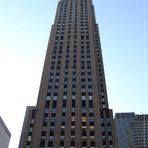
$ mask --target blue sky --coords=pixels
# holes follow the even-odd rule
[[[24,118],[25,110],[27,105],[34,105],[36,104],[39,87],[44,60],[46,50],[51,26],[54,21],[56,6],[58,0],[54,1],[48,0],[41,1],[41,0],[36,1],[36,0],[29,1],[7,0],[4,1],[0,0],[0,69],[0,114],[6,123],[12,134],[12,136],[9,148],[13,148],[18,146],[19,138]],[[108,1],[102,0],[93,0],[96,12],[96,18],[99,25],[105,71],[109,102],[110,108],[112,108],[114,112],[125,112],[148,113],[148,107],[147,109],[148,99],[148,27],[148,1],[144,0],[112,0]]]

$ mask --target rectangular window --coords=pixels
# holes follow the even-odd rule
[[[93,100],[89,100],[89,108],[93,108]]]
[[[63,108],[66,108],[66,100],[63,100]]]
[[[53,100],[52,108],[56,108],[57,104],[57,100]]]
[[[86,108],[86,100],[82,100],[82,108]]]
[[[72,108],[76,107],[75,106],[75,100],[72,100]]]

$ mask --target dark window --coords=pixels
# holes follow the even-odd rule
[[[82,100],[82,107],[85,108],[86,106],[86,101],[84,100]]]
[[[45,108],[49,108],[50,102],[50,100],[46,100]]]
[[[89,116],[92,117],[95,115],[91,112],[90,114],[89,112]]]
[[[91,89],[92,89],[92,85],[88,85],[88,88]]]
[[[82,113],[82,117],[86,117],[86,113]]]
[[[67,88],[67,85],[64,85],[64,88]]]
[[[63,95],[66,96],[67,94],[67,92],[64,92]]]
[[[27,145],[30,145],[30,141],[27,141]]]
[[[90,131],[90,136],[94,136],[95,135],[94,131]]]
[[[32,132],[29,132],[28,136],[32,136]]]
[[[55,89],[58,89],[59,87],[60,86],[55,86]]]
[[[81,40],[84,40],[84,36],[82,34],[81,36]],[[83,26],[82,25],[82,27],[83,27]]]
[[[75,112],[72,112],[72,116],[75,116]]]
[[[89,35],[86,35],[86,40],[89,40]]]
[[[110,132],[107,133],[109,134],[107,135],[112,136],[112,133]]]
[[[54,132],[52,131],[50,131],[49,134],[49,136],[54,136]]]
[[[92,92],[88,92],[88,95],[91,96],[92,96]]]
[[[85,96],[85,92],[82,92],[82,96]]]
[[[105,132],[102,132],[102,136],[105,136]]]
[[[109,142],[109,145],[112,145],[113,143],[113,141],[111,139]]]
[[[91,141],[90,145],[91,143],[91,146],[95,146],[95,141]]]
[[[82,136],[86,136],[87,135],[86,131],[82,131]]]
[[[63,100],[63,106],[65,109],[66,105],[66,100]]]
[[[45,145],[45,139],[41,139],[40,143],[40,147],[44,147]]]
[[[64,141],[62,141],[64,140],[60,141],[60,146],[64,146]]]
[[[75,131],[73,129],[71,132],[72,137],[73,136],[75,135]]]
[[[71,146],[75,146],[75,142],[73,141],[71,141]]]
[[[90,78],[88,78],[88,82],[91,82],[93,80]]]
[[[57,96],[58,94],[59,93],[54,93],[54,96]]]
[[[107,123],[107,126],[110,127],[111,127],[111,123]]]
[[[93,108],[93,100],[89,100],[89,108]]]
[[[52,147],[53,145],[53,141],[49,141],[48,144],[48,146]]]
[[[61,131],[61,135],[64,135],[66,133],[63,131]]]
[[[84,89],[85,87],[85,85],[81,85],[81,88]]]
[[[82,126],[86,126],[86,122],[82,122]]]
[[[63,127],[65,125],[65,121],[62,121],[61,124]]]
[[[76,107],[75,106],[75,100],[72,100],[72,108]]]
[[[90,126],[94,126],[94,122],[90,122],[90,124],[89,122]]]
[[[75,126],[73,125],[75,125],[75,121],[71,121],[71,125]]]
[[[48,113],[44,113],[44,117],[48,117]]]
[[[82,141],[82,146],[85,146],[83,147],[87,146],[87,142],[86,141]]]
[[[66,116],[66,112],[62,112],[62,116]]]
[[[57,100],[53,100],[52,108],[56,108],[57,104]]]
[[[106,111],[106,117],[109,118],[109,111]]]
[[[42,131],[41,135],[44,136],[46,136],[46,132],[44,131]]]
[[[104,139],[102,143],[104,144],[102,145],[106,145],[106,141]]]
[[[55,124],[55,122],[51,122],[50,125],[51,126],[53,127]]]
[[[101,123],[101,127],[104,127],[104,123]]]
[[[51,117],[55,117],[56,115],[56,113],[52,113],[51,116]]]
[[[43,126],[46,127],[47,126],[47,122],[43,122]]]

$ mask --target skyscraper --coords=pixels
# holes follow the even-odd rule
[[[40,87],[37,104],[35,108],[29,110],[28,118],[25,119],[25,124],[23,129],[19,147],[22,148],[41,148],[45,147],[52,148],[63,148],[61,147],[70,148],[78,148],[82,147],[99,148],[111,147],[116,148],[115,134],[114,129],[112,110],[109,110],[104,72],[98,25],[96,24],[94,8],[91,0],[60,0],[58,4],[54,25],[52,27],[47,50]]]

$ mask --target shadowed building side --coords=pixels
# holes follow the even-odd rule
[[[19,144],[19,148],[21,148],[25,145],[29,145],[31,141],[32,137],[32,133],[34,125],[34,121],[35,117],[36,107],[34,106],[29,106],[26,108],[26,112],[23,125],[22,131]]]

